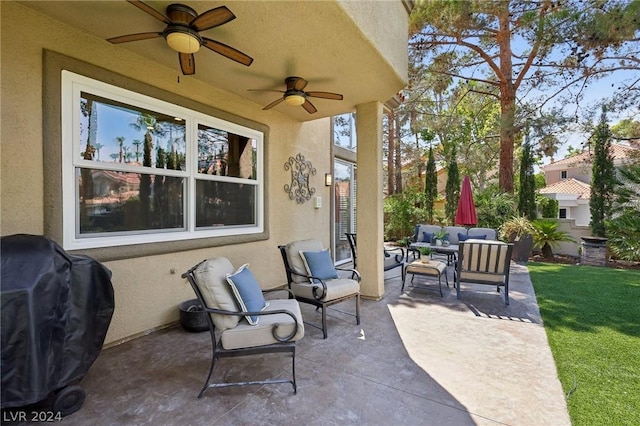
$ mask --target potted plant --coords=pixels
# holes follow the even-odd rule
[[[499,229],[499,233],[500,237],[503,241],[507,241],[514,244],[512,258],[515,262],[526,264],[533,247],[533,237],[535,233],[535,229],[531,221],[526,216],[514,216],[501,225]]]
[[[421,256],[420,260],[424,263],[428,263],[431,257],[431,255],[433,251],[433,249],[429,247],[421,247],[418,249],[421,255]]]
[[[435,239],[435,245],[438,246],[442,246],[444,240],[448,235],[445,229],[443,227],[441,230],[433,234],[433,239]]]

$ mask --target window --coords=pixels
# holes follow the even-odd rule
[[[560,208],[559,211],[559,218],[562,219],[566,219],[567,217],[567,209],[565,208]]]
[[[234,235],[259,233],[263,231],[263,134],[259,131],[215,118],[189,109],[93,80],[67,71],[62,72],[63,244],[65,249],[80,249]]]
[[[356,151],[357,143],[356,130],[355,113],[348,113],[333,117],[333,129],[334,145],[341,147],[354,152]]]
[[[334,223],[334,240],[335,246],[333,251],[336,263],[342,263],[351,260],[351,251],[345,233],[356,233],[356,165],[345,161],[334,159],[334,213],[333,217]]]
[[[561,171],[561,177],[562,179],[566,179],[567,177],[567,172],[568,171],[565,170]]]

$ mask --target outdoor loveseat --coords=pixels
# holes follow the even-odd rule
[[[452,245],[458,245],[460,241],[463,241],[467,239],[476,239],[497,240],[497,231],[491,228],[478,228],[474,227],[470,228],[454,226],[445,226],[422,224],[417,224],[414,229],[414,234],[411,241],[413,243],[417,243],[422,242],[431,243],[431,241],[426,241],[425,236],[430,236],[428,235],[434,236],[444,229],[446,234],[445,238]]]

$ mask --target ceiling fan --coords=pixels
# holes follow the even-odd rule
[[[288,77],[285,79],[286,91],[275,90],[248,89],[252,91],[269,91],[283,93],[282,97],[264,107],[263,110],[267,110],[272,108],[284,101],[288,104],[294,106],[302,106],[310,115],[318,111],[315,107],[307,98],[311,97],[335,100],[342,100],[344,95],[328,92],[313,91],[305,92],[304,89],[308,83],[305,79],[298,77]]]
[[[240,51],[220,42],[201,36],[199,32],[220,26],[236,18],[234,14],[224,5],[207,11],[199,15],[195,10],[188,6],[180,4],[170,4],[166,9],[166,16],[141,1],[135,0],[126,0],[131,4],[166,24],[166,28],[160,32],[150,32],[125,35],[106,39],[114,44],[164,37],[169,47],[178,52],[180,65],[184,75],[190,75],[195,74],[195,59],[193,54],[203,46],[221,55],[246,66],[250,66],[254,59]]]

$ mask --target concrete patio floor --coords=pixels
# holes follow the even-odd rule
[[[407,287],[402,293],[399,270],[389,271],[385,286],[385,296],[381,301],[362,300],[362,323],[357,327],[354,318],[335,312],[329,314],[329,337],[324,341],[320,330],[306,326],[306,335],[298,344],[296,359],[298,392],[295,396],[290,385],[251,386],[207,390],[201,399],[195,399],[207,374],[210,361],[210,338],[208,333],[190,333],[177,326],[104,350],[80,384],[88,392],[83,408],[62,421],[66,425],[334,425],[351,424],[374,425],[570,425],[565,400],[543,327],[527,268],[512,263],[511,278],[511,305],[505,306],[503,295],[490,286],[463,284],[462,300],[458,301],[452,283],[452,270],[448,271],[451,288],[444,287],[444,298],[440,297],[433,277],[416,277],[414,282],[427,284],[427,289]],[[290,375],[290,358],[280,355],[239,359],[224,359],[216,366],[217,380],[221,375],[235,379],[260,378]],[[310,321],[320,318],[313,307],[301,304],[303,316]],[[343,310],[351,310],[354,303],[345,301]]]

